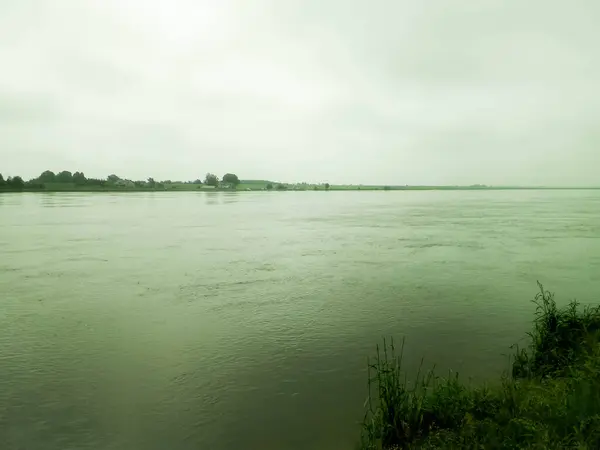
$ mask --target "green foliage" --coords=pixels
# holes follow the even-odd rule
[[[277,186],[277,190],[287,190],[287,186],[281,183],[280,182]]]
[[[25,183],[21,176],[16,176],[14,177],[9,177],[6,181],[6,185],[11,189],[17,190],[21,190],[25,188]]]
[[[513,366],[513,378],[503,377],[497,385],[474,387],[462,384],[456,374],[443,378],[435,376],[433,370],[423,373],[420,369],[413,383],[409,383],[401,368],[404,343],[398,355],[393,342],[384,341],[382,349],[378,347],[376,359],[369,366],[369,394],[361,442],[362,449],[444,449],[531,448],[548,449],[578,448],[585,449],[600,448],[600,350],[598,335],[600,312],[599,307],[579,309],[576,301],[562,309],[557,307],[553,296],[540,285],[540,293],[535,297],[536,313],[528,349],[518,351]]]
[[[63,171],[59,173],[58,173],[55,178],[55,182],[60,183],[69,183],[73,182],[73,176],[71,172],[69,171]]]
[[[89,186],[96,186],[101,187],[105,185],[106,184],[106,180],[92,178],[88,178],[90,179],[87,179],[86,184]]]
[[[528,349],[517,350],[513,367],[513,376],[524,378],[554,376],[561,376],[575,364],[579,364],[597,344],[600,330],[600,306],[591,307],[587,306],[579,312],[579,304],[575,301],[570,302],[565,308],[559,309],[556,304],[553,294],[544,290],[543,286],[538,283],[540,291],[534,301],[536,308],[533,331],[529,333],[530,344]]]
[[[330,185],[329,183],[325,183],[324,186],[326,190],[329,190],[330,189]]]
[[[21,177],[10,177],[6,180],[0,174],[0,188],[4,190],[20,190],[77,191],[117,190],[160,189],[195,190],[203,185],[203,181],[198,179],[194,181],[166,181],[159,183],[149,177],[147,182],[141,181],[134,182],[120,177],[114,174],[109,175],[106,179],[87,178],[83,172],[62,171],[57,174],[47,169],[38,177],[25,182]],[[257,180],[248,180],[244,181],[254,190],[259,190],[265,187],[267,181]],[[236,174],[226,174],[227,184],[240,188],[241,182]],[[210,186],[219,188],[219,178],[209,172],[208,177]]]
[[[211,186],[218,187],[219,183],[219,180],[217,176],[211,173],[207,173],[205,177],[204,185],[205,184]]]
[[[268,190],[272,190],[273,189],[273,185],[272,183],[268,183],[266,186],[267,191]]]
[[[72,177],[72,180],[76,185],[81,186],[86,184],[87,180],[83,172],[75,172]]]
[[[34,180],[30,180],[25,183],[25,188],[28,189],[39,190],[43,190],[45,187],[44,183],[39,182],[39,179],[32,179]]]
[[[233,185],[231,186],[237,187],[240,183],[240,181],[237,175],[232,173],[228,173],[223,176],[222,181],[223,183],[227,183]]]
[[[49,170],[45,170],[38,178],[39,183],[52,183],[56,182],[56,177],[55,173]]]

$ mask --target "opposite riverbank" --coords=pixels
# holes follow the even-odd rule
[[[450,185],[383,185],[312,183],[303,182],[297,183],[288,183],[265,180],[241,180],[236,174],[226,173],[221,179],[212,173],[207,173],[204,180],[198,179],[191,181],[174,181],[170,180],[158,181],[151,177],[146,180],[139,180],[135,181],[112,174],[104,178],[87,178],[83,172],[62,171],[56,174],[48,169],[37,177],[26,181],[21,176],[10,176],[5,179],[0,172],[0,192],[142,192],[165,191],[202,191],[209,192],[222,191],[226,192],[249,191],[371,191],[382,190],[386,191],[397,190],[497,190],[534,189],[600,189],[591,187],[503,186],[491,186],[480,184],[475,184],[466,186]]]
[[[72,183],[50,183],[43,185],[27,185],[16,187],[0,186],[0,193],[5,192],[101,192],[112,193],[151,192],[249,192],[292,191],[319,191],[323,192],[338,191],[439,191],[526,190],[595,190],[600,188],[594,187],[533,187],[511,186],[390,186],[370,185],[366,186],[354,185],[319,185],[299,186],[291,184],[267,184],[246,182],[234,187],[213,187],[184,183],[162,185],[161,187],[148,187],[144,186],[88,185],[79,186]]]
[[[365,404],[366,410],[360,447],[365,450],[406,448],[411,449],[517,448],[582,449],[600,449],[600,306],[581,308],[575,300],[564,308],[558,308],[553,296],[540,285],[540,293],[535,297],[536,311],[528,346],[522,349],[516,348],[513,356],[512,373],[504,375],[497,383],[479,387],[470,386],[461,382],[457,375],[450,374],[447,378],[436,377],[432,371],[418,373],[412,382],[407,381],[406,374],[402,372],[402,347],[397,351],[393,342],[384,342],[382,347],[378,346],[376,359],[369,366],[369,396]]]

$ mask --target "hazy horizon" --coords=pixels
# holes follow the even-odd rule
[[[445,185],[600,186],[600,133],[595,122],[600,110],[600,96],[594,95],[600,73],[600,56],[595,48],[600,34],[594,23],[600,4],[587,0],[573,4],[545,2],[441,0],[372,2],[331,0],[244,1],[66,0],[58,4],[42,0],[0,1],[0,174],[33,178],[45,170],[80,170],[90,177],[105,177],[111,173],[133,179],[143,178],[194,180],[209,172],[238,174],[241,179],[342,184]]]

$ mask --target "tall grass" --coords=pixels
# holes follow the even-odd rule
[[[600,307],[582,307],[574,301],[564,308],[557,307],[554,296],[539,284],[540,291],[535,299],[536,310],[528,346],[516,350],[511,375],[506,375],[494,384],[477,387],[464,385],[454,373],[446,377],[435,377],[433,369],[424,371],[420,368],[413,381],[409,381],[402,367],[403,342],[398,352],[393,341],[385,341],[377,349],[376,357],[369,365],[369,395],[365,404],[366,411],[363,426],[360,449],[422,448],[427,449],[482,448],[561,448],[600,449]]]
[[[535,317],[533,324],[533,330],[529,333],[530,343],[527,349],[517,350],[513,367],[513,377],[518,378],[545,377],[550,376],[554,377],[567,374],[574,365],[580,365],[588,356],[598,343],[598,334],[600,330],[600,306],[585,306],[582,310],[577,301],[571,301],[567,307],[560,310],[557,306],[552,293],[545,291],[542,285],[538,283],[540,291],[536,296],[534,302],[536,306]]]

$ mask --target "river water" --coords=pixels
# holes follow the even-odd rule
[[[383,336],[406,337],[406,370],[415,370],[421,357],[443,370],[454,368],[465,378],[486,379],[508,369],[508,347],[519,340],[528,329],[537,279],[556,292],[560,303],[575,297],[584,303],[597,300],[600,289],[600,191],[271,192],[252,193],[0,194],[0,447],[7,450],[349,449],[357,439],[366,389],[366,360]]]

